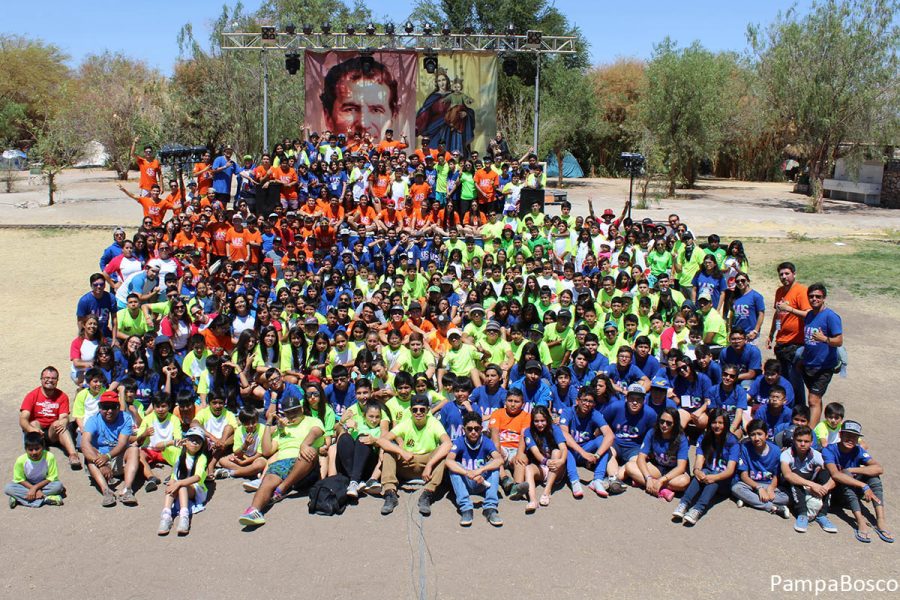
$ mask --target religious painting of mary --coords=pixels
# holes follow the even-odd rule
[[[435,88],[427,97],[417,112],[416,121],[417,135],[430,138],[429,147],[436,148],[441,141],[449,152],[458,151],[465,155],[469,154],[475,134],[475,112],[472,106],[475,100],[463,93],[463,80],[460,76],[451,80],[445,69],[438,69],[435,75]]]

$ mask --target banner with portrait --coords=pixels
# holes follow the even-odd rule
[[[448,151],[458,150],[464,154],[474,150],[484,154],[489,140],[496,132],[496,110],[498,59],[495,53],[464,52],[438,53],[438,69],[433,75],[427,72],[424,65],[424,54],[419,54],[418,86],[417,90],[416,135],[429,137],[429,147],[435,148],[443,141]]]
[[[344,133],[351,139],[354,133],[369,134],[376,144],[384,138],[384,131],[394,129],[394,140],[405,134],[411,147],[415,147],[414,128],[416,106],[416,86],[417,66],[416,53],[411,51],[374,52],[371,56],[364,56],[355,51],[310,52],[305,52],[306,120],[312,131],[322,132],[328,130],[337,134]]]

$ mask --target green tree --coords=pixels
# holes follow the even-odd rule
[[[645,63],[637,58],[617,59],[614,63],[599,66],[589,71],[588,76],[593,86],[598,105],[601,109],[600,119],[602,120],[604,133],[596,147],[597,157],[593,162],[601,167],[608,174],[618,174],[621,168],[620,153],[633,151],[639,147],[639,141],[630,125],[637,120],[641,95],[645,87]]]
[[[720,146],[727,120],[734,107],[728,93],[732,88],[727,85],[736,58],[726,54],[714,54],[705,49],[697,42],[681,50],[671,39],[667,38],[655,47],[653,56],[646,69],[647,83],[640,103],[640,123],[652,139],[653,144],[668,172],[668,195],[674,195],[676,184],[680,179],[692,186],[696,180],[700,160],[715,155]]]
[[[57,190],[56,177],[65,169],[69,168],[82,158],[86,144],[92,139],[84,135],[79,123],[75,100],[70,85],[65,85],[60,88],[61,101],[51,116],[41,121],[30,123],[29,133],[34,142],[28,152],[31,159],[40,162],[41,170],[47,181],[48,187],[48,206],[55,204],[55,194]]]
[[[897,24],[898,4],[897,0],[826,0],[814,3],[808,15],[800,15],[794,7],[782,14],[768,28],[749,27],[748,35],[764,86],[765,97],[793,133],[795,142],[808,148],[810,180],[813,186],[813,210],[822,211],[823,181],[829,176],[835,160],[840,154],[859,154],[874,143],[885,142],[896,143],[898,128],[898,65],[897,52],[900,30]]]

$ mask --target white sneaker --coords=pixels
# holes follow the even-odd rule
[[[583,497],[583,489],[582,485],[580,481],[576,481],[571,483],[571,487],[573,498],[579,499]]]
[[[161,536],[167,535],[170,531],[173,523],[173,519],[169,511],[164,511],[161,516],[157,533]]]
[[[180,514],[177,527],[177,535],[187,535],[190,530],[190,518],[189,514]]]
[[[231,478],[232,474],[230,470],[226,468],[220,467],[214,470],[214,479],[218,480]]]
[[[243,482],[242,486],[245,491],[250,492],[254,492],[258,490],[261,484],[262,479],[261,477],[256,479]]]
[[[600,498],[607,498],[609,495],[607,488],[608,483],[604,480],[596,479],[591,482],[588,487],[597,494]]]
[[[744,505],[744,501],[741,499],[737,499],[736,502],[736,507],[738,508],[742,508]]]
[[[348,486],[346,493],[348,497],[358,498],[360,484],[355,481],[351,481]]]

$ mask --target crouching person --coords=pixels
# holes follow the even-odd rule
[[[428,396],[416,394],[411,401],[410,410],[412,418],[405,419],[385,435],[382,447],[384,451],[381,481],[384,494],[384,502],[381,512],[383,516],[392,513],[399,503],[397,492],[399,478],[409,479],[420,478],[426,482],[418,503],[419,512],[424,516],[430,515],[433,494],[443,479],[446,458],[452,446],[452,442],[441,423],[429,413],[430,402]]]
[[[470,526],[473,520],[473,505],[470,495],[471,493],[484,495],[483,514],[489,523],[496,527],[502,526],[503,522],[498,513],[499,493],[499,470],[502,463],[502,457],[492,441],[484,436],[481,416],[475,412],[467,412],[463,417],[463,435],[454,440],[446,461],[446,466],[456,498],[457,506],[461,516],[460,525],[464,527]]]
[[[820,452],[812,448],[813,433],[809,426],[797,426],[793,433],[792,446],[782,451],[781,458],[781,472],[783,483],[791,499],[795,514],[795,530],[800,533],[806,532],[809,520],[815,520],[823,530],[829,533],[836,533],[837,529],[827,517],[829,506],[829,495],[834,488],[834,482],[825,467],[823,458]]]

